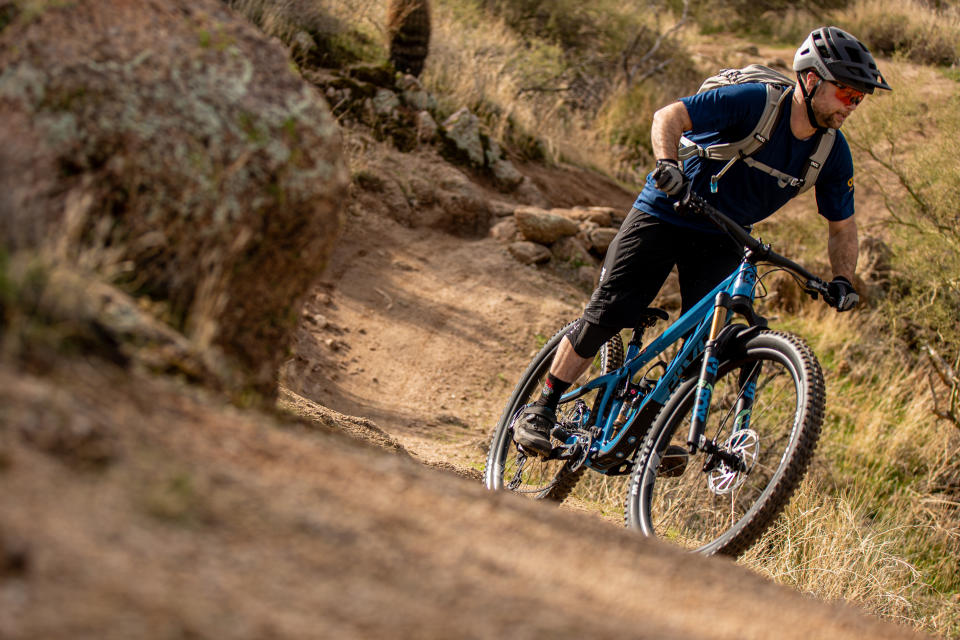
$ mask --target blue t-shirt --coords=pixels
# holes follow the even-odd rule
[[[739,160],[719,179],[717,193],[710,193],[710,177],[721,170],[728,161],[708,160],[693,156],[684,163],[684,172],[693,181],[693,190],[734,220],[746,227],[770,216],[799,192],[797,187],[780,187],[776,178]],[[681,99],[691,118],[693,129],[684,134],[702,147],[719,142],[735,142],[749,135],[761,117],[766,101],[766,86],[758,83],[727,86]],[[837,221],[848,218],[854,214],[853,164],[848,144],[840,131],[815,183],[816,198],[820,214],[828,220]],[[805,140],[798,140],[790,130],[788,105],[781,114],[769,141],[751,157],[790,176],[803,177],[808,159],[815,150],[817,135]],[[656,188],[650,173],[634,207],[674,224],[706,231],[720,231],[708,221],[701,222],[677,216],[673,208],[674,199]]]

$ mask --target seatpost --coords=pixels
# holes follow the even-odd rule
[[[719,362],[717,338],[723,328],[727,323],[731,305],[731,297],[727,292],[721,291],[716,297],[710,330],[704,351],[702,368],[697,384],[697,391],[687,443],[691,454],[696,453],[699,447],[703,446],[703,439],[713,388],[717,375]]]

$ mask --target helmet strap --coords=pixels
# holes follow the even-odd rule
[[[818,81],[811,91],[806,91],[805,82],[803,76],[803,72],[797,72],[798,84],[803,96],[809,123],[815,128],[821,131],[825,130],[825,127],[820,126],[812,107],[812,99],[822,84],[824,80],[818,76]]]

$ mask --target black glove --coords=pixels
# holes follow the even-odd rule
[[[657,188],[672,196],[680,194],[683,190],[688,180],[678,162],[678,161],[670,159],[661,159],[657,161],[656,168],[652,175]]]
[[[849,280],[842,276],[836,276],[827,286],[827,292],[828,302],[840,312],[848,311],[856,307],[859,302],[859,297],[852,284]]]

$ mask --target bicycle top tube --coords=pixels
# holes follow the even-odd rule
[[[594,415],[600,416],[607,415],[606,423],[612,423],[621,405],[613,399],[613,394],[625,381],[633,378],[635,374],[670,346],[681,339],[685,340],[683,347],[668,365],[653,391],[641,401],[637,413],[650,401],[663,405],[672,391],[679,376],[702,352],[713,313],[716,295],[724,290],[732,296],[747,296],[752,300],[756,277],[756,266],[744,259],[733,272],[635,356],[629,360],[618,370],[591,380],[585,384],[564,394],[560,402],[569,402],[596,388],[601,396],[594,406]],[[603,446],[603,449],[610,449],[622,433]]]

